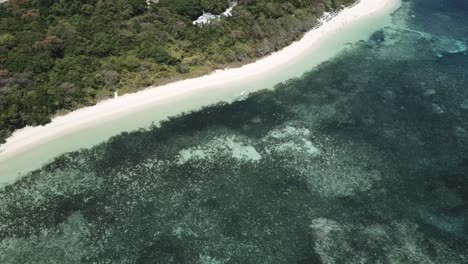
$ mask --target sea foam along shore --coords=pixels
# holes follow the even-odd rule
[[[44,126],[27,127],[14,132],[12,136],[8,138],[6,143],[0,146],[0,163],[6,164],[9,160],[26,153],[34,148],[77,131],[91,128],[96,125],[107,120],[117,119],[121,117],[145,108],[170,102],[174,98],[183,96],[194,92],[201,93],[214,87],[219,88],[241,81],[254,81],[256,76],[274,73],[276,69],[301,58],[306,53],[319,47],[322,39],[329,35],[340,34],[343,27],[351,25],[362,18],[373,15],[378,15],[384,10],[383,15],[387,15],[397,9],[401,5],[401,0],[361,0],[358,4],[343,10],[335,17],[321,26],[306,33],[301,40],[295,42],[283,49],[253,63],[245,65],[239,68],[219,70],[211,74],[196,78],[180,81],[157,87],[151,87],[136,93],[128,94],[101,102],[93,106],[83,108],[62,116],[54,118],[51,123]],[[5,178],[18,177],[14,175],[0,175],[0,182],[5,183]],[[217,98],[218,102],[224,98]]]

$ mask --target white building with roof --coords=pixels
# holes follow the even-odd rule
[[[193,21],[193,25],[195,25],[201,27],[204,25],[211,23],[211,21],[220,19],[223,17],[228,17],[232,16],[232,11],[235,6],[237,6],[237,1],[232,1],[234,2],[230,2],[229,7],[220,15],[215,15],[211,13],[205,13],[203,10],[203,13],[197,20]]]
[[[196,25],[200,27],[206,24],[209,24],[212,20],[216,20],[220,19],[221,16],[219,15],[215,15],[211,13],[207,13],[203,12],[203,13],[197,20],[193,21],[193,25]]]
[[[147,7],[150,8],[152,4],[158,4],[159,2],[159,0],[146,0]]]

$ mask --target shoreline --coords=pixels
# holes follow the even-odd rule
[[[271,54],[252,63],[237,68],[217,70],[210,74],[195,78],[175,82],[160,86],[151,86],[138,92],[119,96],[115,98],[102,101],[93,106],[82,108],[64,115],[53,118],[51,122],[43,126],[27,127],[15,131],[0,148],[0,164],[28,152],[37,147],[77,131],[88,129],[110,120],[114,120],[148,108],[170,102],[176,98],[184,96],[193,96],[194,92],[208,91],[214,87],[221,89],[229,89],[222,86],[228,86],[236,83],[254,81],[262,75],[275,73],[278,68],[292,65],[303,57],[306,53],[319,47],[321,41],[330,35],[341,34],[343,28],[349,26],[363,18],[386,11],[393,12],[400,6],[400,0],[360,0],[360,2],[339,12],[334,18],[324,23],[319,27],[306,32],[301,39],[292,43],[281,50]],[[223,98],[217,98],[216,101],[223,101]],[[256,90],[264,89],[264,86]]]

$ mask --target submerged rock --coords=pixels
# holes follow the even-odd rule
[[[466,99],[460,104],[460,108],[465,109],[463,110],[468,110],[468,99]]]
[[[260,117],[256,117],[252,119],[251,118],[251,122],[257,124],[262,122],[262,119]]]
[[[396,96],[394,92],[390,90],[386,90],[383,94],[383,97],[388,100],[392,100],[396,98]]]
[[[442,107],[437,104],[434,103],[430,106],[432,106],[432,112],[436,114],[444,114],[445,112]]]
[[[464,41],[448,38],[436,38],[432,40],[434,40],[433,49],[436,53],[438,57],[442,57],[445,54],[450,53],[448,54],[462,53],[467,51],[467,47]]]
[[[373,34],[372,33],[371,40],[373,41],[380,42],[385,41],[385,34],[383,30],[380,30],[378,31]]]
[[[424,96],[428,97],[429,96],[435,95],[436,93],[435,89],[428,89],[424,91]]]

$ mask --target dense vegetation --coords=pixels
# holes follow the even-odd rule
[[[218,13],[228,6],[227,0],[162,0],[148,8],[144,0],[11,0],[0,5],[0,144],[13,130],[29,125],[37,125],[49,122],[50,117],[62,111],[66,111],[93,104],[102,99],[111,96],[117,88],[121,94],[150,85],[203,74],[228,64],[245,63],[283,47],[312,27],[324,10],[336,9],[355,0],[241,0],[234,10],[234,16],[217,22],[203,28],[194,27],[190,22],[201,14],[203,10]]]

